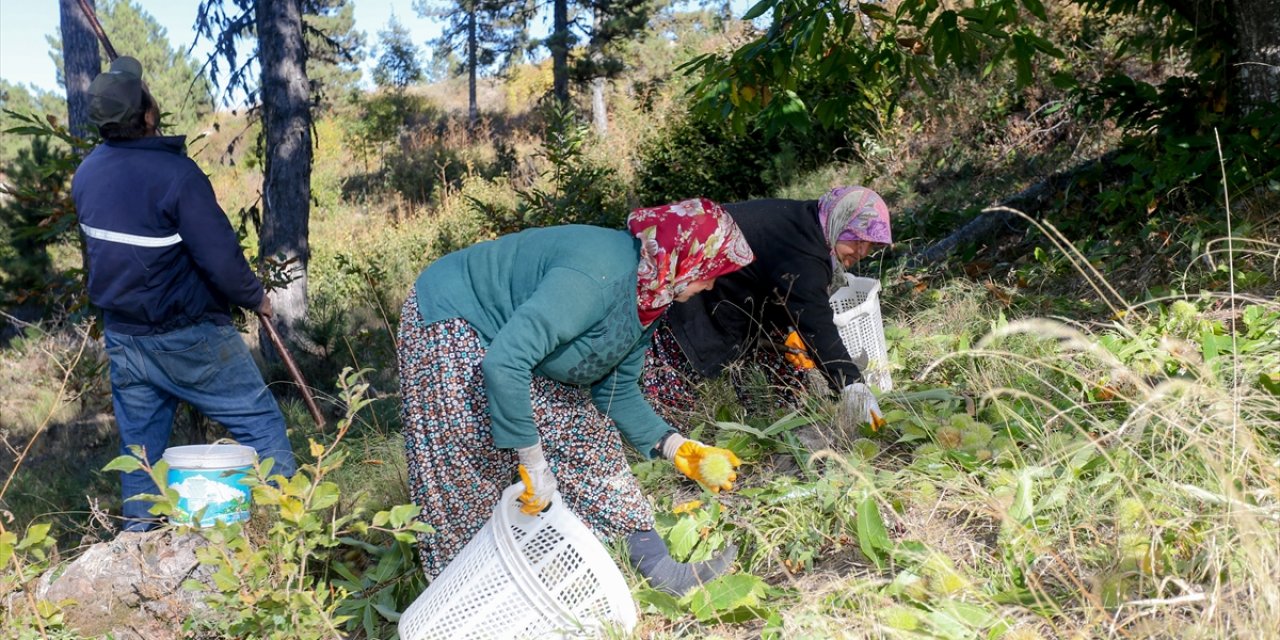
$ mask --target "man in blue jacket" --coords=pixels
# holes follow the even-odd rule
[[[144,85],[139,61],[121,56],[90,85],[90,118],[105,140],[86,157],[73,178],[72,191],[86,247],[89,297],[103,314],[115,415],[125,453],[133,444],[143,447],[148,463],[157,463],[167,445],[177,404],[183,400],[226,427],[239,443],[253,447],[262,459],[275,458],[273,472],[291,476],[296,468],[282,414],[231,319],[232,304],[272,315],[270,300],[245,258],[230,223],[217,202],[208,178],[185,153],[185,137],[158,135],[159,107]],[[157,490],[145,472],[123,474],[125,530],[145,530],[155,525],[147,520],[149,504],[128,498]]]

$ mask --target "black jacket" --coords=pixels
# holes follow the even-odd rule
[[[851,360],[833,322],[827,287],[834,275],[830,255],[817,214],[817,202],[773,199],[728,204],[723,206],[739,226],[755,254],[755,261],[743,269],[717,279],[714,289],[700,293],[686,302],[672,305],[666,318],[687,359],[701,375],[711,378],[755,347],[762,332],[771,339],[792,327],[796,328],[834,389],[863,379],[860,370]]]
[[[182,137],[149,137],[131,141],[105,142],[87,156],[73,177],[72,190],[88,256],[88,290],[91,302],[103,310],[106,329],[131,336],[163,333],[206,321],[224,325],[231,323],[231,304],[253,309],[261,304],[264,288],[248,265],[234,230],[217,202],[209,180],[186,154]]]

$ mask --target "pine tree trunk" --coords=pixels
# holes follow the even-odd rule
[[[567,5],[567,0],[553,0],[553,27],[551,36],[548,40],[548,47],[551,52],[553,64],[553,94],[562,105],[569,101],[568,84],[568,69],[569,29]]]
[[[608,120],[605,96],[605,91],[607,84],[602,64],[604,58],[600,43],[596,42],[594,36],[591,46],[591,59],[597,75],[592,80],[592,115],[594,128],[598,136],[602,138],[608,137]],[[598,7],[594,16],[594,28],[593,33],[599,34],[602,28],[603,19],[603,13]]]
[[[308,240],[312,146],[309,84],[306,72],[300,0],[257,0],[256,15],[262,76],[261,86],[262,114],[265,139],[264,214],[259,246],[260,259],[277,258],[289,261],[289,273],[295,279],[284,288],[270,293],[277,323],[286,339],[307,314],[307,271],[310,254]],[[263,353],[273,352],[268,346]]]
[[[603,138],[607,137],[608,131],[608,119],[605,96],[605,91],[607,84],[607,79],[603,77],[597,77],[592,80],[592,107],[593,125],[597,135]]]
[[[469,116],[468,125],[470,130],[474,130],[478,121],[477,86],[477,67],[478,57],[477,24],[478,20],[477,13],[478,9],[473,5],[468,17],[468,60],[467,65],[468,69],[469,109]]]
[[[74,135],[83,136],[94,129],[88,120],[89,105],[88,87],[92,80],[102,69],[97,39],[88,19],[77,0],[59,0],[60,24],[62,39],[66,96],[68,108],[68,127]],[[87,0],[90,7],[94,6],[94,0]]]
[[[1280,103],[1280,3],[1276,0],[1228,0],[1229,14],[1232,18],[1231,26],[1235,43],[1233,88],[1245,111],[1256,105]]]

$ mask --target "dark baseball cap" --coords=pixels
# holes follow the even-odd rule
[[[126,122],[141,111],[142,99],[142,67],[139,61],[131,57],[125,56],[118,58],[111,63],[109,70],[96,76],[89,86],[90,101],[89,106],[89,120],[98,126]]]

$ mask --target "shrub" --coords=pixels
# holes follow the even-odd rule
[[[771,136],[759,129],[752,129],[743,134],[734,133],[719,123],[702,120],[689,115],[679,115],[640,146],[636,170],[636,190],[639,201],[646,205],[676,201],[691,197],[705,197],[720,202],[730,202],[771,195],[820,163],[830,161],[835,149],[842,143],[830,135],[789,131]]]
[[[501,203],[473,198],[468,200],[481,216],[481,224],[487,234],[502,235],[527,228],[564,224],[586,224],[616,228],[621,227],[628,212],[625,192],[613,168],[587,155],[591,137],[590,127],[581,121],[571,108],[552,103],[545,108],[547,122],[543,146],[537,155],[547,163],[536,184],[526,189],[517,189],[518,200],[514,208],[504,207]]]
[[[304,464],[290,480],[270,473],[270,462],[246,478],[256,504],[269,510],[272,522],[260,540],[238,522],[198,530],[212,543],[196,552],[201,563],[212,567],[212,592],[205,583],[189,579],[184,587],[205,593],[210,608],[186,623],[188,630],[225,637],[313,638],[339,636],[338,629],[361,629],[372,638],[423,588],[411,549],[416,533],[431,531],[427,525],[416,520],[418,506],[402,505],[371,515],[359,506],[339,513],[340,486],[326,477],[341,468],[350,452],[340,444],[362,409],[370,403],[362,376],[368,371],[345,370],[339,378],[347,411],[331,443],[310,442],[309,454],[315,462]],[[166,486],[167,466],[163,460],[150,469],[138,458],[128,454],[114,459],[104,470],[131,471],[145,468],[157,484],[160,494],[141,497],[153,503],[152,514],[173,515],[179,496]],[[362,551],[380,559],[364,574],[346,560]]]

